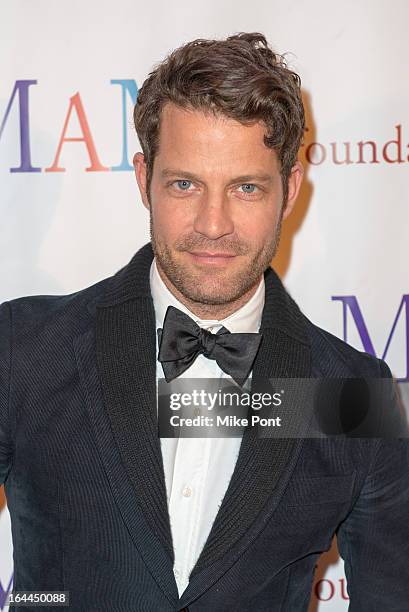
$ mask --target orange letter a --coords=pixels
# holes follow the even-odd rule
[[[78,92],[70,98],[70,103],[69,107],[53,164],[49,168],[45,168],[45,172],[65,172],[65,168],[59,166],[58,164],[62,147],[64,142],[85,142],[90,160],[91,165],[85,169],[87,172],[108,171],[108,167],[102,165],[98,157],[92,137],[81,99],[80,94]],[[67,137],[65,136],[70,118],[73,108],[75,108],[81,128],[83,136],[81,137]]]

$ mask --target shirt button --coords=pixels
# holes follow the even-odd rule
[[[187,486],[183,489],[182,494],[185,497],[190,497],[192,494],[192,488],[189,486]]]
[[[207,331],[212,332],[214,328],[215,327],[211,326],[207,328]]]
[[[179,577],[180,573],[178,569],[175,569],[174,571],[174,575],[177,577]]]

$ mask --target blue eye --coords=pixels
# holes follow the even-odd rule
[[[251,188],[249,189],[243,189],[244,193],[248,193],[249,194],[254,193],[255,188],[256,190],[256,185],[252,184],[244,184],[239,187],[247,188]]]
[[[181,180],[177,180],[176,183],[181,190],[185,190],[186,191],[191,186],[192,182],[188,180],[183,179]]]

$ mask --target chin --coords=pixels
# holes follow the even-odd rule
[[[191,302],[195,302],[202,305],[214,305],[212,306],[228,304],[236,298],[230,298],[230,296],[226,295],[221,296],[220,294],[195,294],[189,293],[191,294],[185,294],[186,296]]]
[[[206,288],[201,282],[199,291],[197,284],[194,287],[190,286],[183,286],[178,288],[185,297],[192,301],[207,304],[225,304],[237,298],[237,286],[236,291],[232,288],[228,289],[224,283],[222,290],[220,287],[212,287]]]

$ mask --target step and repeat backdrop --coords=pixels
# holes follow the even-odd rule
[[[218,38],[241,31],[262,31],[277,52],[286,53],[289,65],[301,75],[308,125],[299,157],[307,170],[296,210],[283,225],[280,249],[273,264],[305,314],[317,324],[358,348],[386,359],[397,379],[403,399],[408,402],[409,362],[409,154],[409,85],[405,70],[409,49],[407,33],[409,6],[404,0],[386,4],[383,0],[308,1],[246,0],[190,0],[138,2],[134,0],[65,1],[19,0],[1,4],[0,42],[0,302],[24,295],[72,293],[115,273],[149,238],[149,219],[139,197],[131,165],[132,154],[140,148],[132,126],[132,109],[140,86],[153,66],[174,48],[194,38]],[[348,609],[347,584],[334,539],[332,548],[322,555],[315,576],[310,611],[340,612]],[[0,611],[12,586],[13,566],[10,519],[4,494],[0,488]]]

